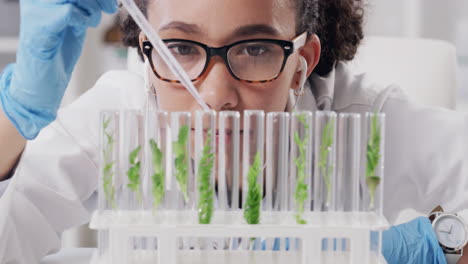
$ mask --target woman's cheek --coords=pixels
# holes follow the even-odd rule
[[[288,100],[289,89],[283,80],[278,79],[270,83],[265,84],[264,86],[250,87],[245,88],[246,92],[240,97],[243,98],[245,109],[260,109],[265,111],[265,112],[284,111]]]
[[[177,111],[191,111],[192,105],[193,107],[194,100],[190,93],[187,92],[183,86],[179,87],[174,87],[170,84],[161,84],[161,80],[155,84],[159,86],[156,87],[156,93],[159,106],[161,110],[172,112]]]

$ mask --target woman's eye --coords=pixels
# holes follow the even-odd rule
[[[245,47],[243,51],[244,54],[250,56],[258,56],[262,55],[268,51],[267,47],[262,45],[252,45]]]
[[[198,50],[196,48],[191,45],[183,44],[172,44],[167,47],[175,54],[184,56],[189,55],[196,55],[198,54]]]

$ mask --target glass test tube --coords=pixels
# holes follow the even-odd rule
[[[116,210],[117,206],[116,201],[117,178],[118,152],[118,127],[119,117],[117,111],[102,111],[100,117],[100,172],[98,192],[98,209],[101,214],[110,210]],[[106,230],[98,230],[98,254],[100,258],[106,257],[109,247],[109,232]]]
[[[218,173],[217,177],[218,185],[218,205],[220,210],[225,211],[237,211],[239,208],[239,178],[240,151],[240,116],[239,112],[229,111],[222,111],[219,115],[219,130],[218,153]]]
[[[263,210],[267,212],[276,211],[285,211],[289,210],[288,201],[288,170],[289,124],[289,113],[283,112],[272,112],[267,114],[266,143],[266,160],[265,199]]]
[[[194,155],[195,159],[195,172],[196,178],[195,185],[196,189],[194,197],[197,203],[198,221],[199,224],[209,224],[211,223],[214,211],[214,174],[215,166],[216,128],[216,112],[212,111],[197,111],[195,115],[195,151]],[[210,238],[199,238],[197,240],[199,248],[203,250],[209,248],[213,248],[214,241]],[[195,241],[189,238],[188,240],[190,245],[195,245]]]
[[[147,113],[147,124],[146,129],[147,133],[145,145],[147,143],[146,151],[147,163],[147,171],[144,184],[146,193],[145,209],[151,210],[156,215],[158,211],[165,208],[167,203],[166,192],[166,182],[168,182],[167,178],[170,177],[168,162],[170,155],[168,144],[170,142],[169,123],[169,116],[167,112],[156,111],[154,112]]]
[[[361,179],[360,181],[362,193],[361,201],[361,209],[364,211],[371,211],[376,213],[379,217],[383,216],[383,195],[384,173],[384,156],[385,124],[385,114],[381,113],[366,113],[365,118],[366,129],[364,139],[365,137],[365,148],[362,155],[365,162],[361,174]]]
[[[335,185],[336,195],[336,211],[355,212],[359,211],[359,175],[361,140],[361,118],[360,114],[355,114],[341,113],[338,117],[337,146],[336,179]]]
[[[262,201],[263,193],[264,148],[265,128],[265,115],[263,111],[251,110],[246,110],[243,115],[244,121],[243,130],[243,141],[242,164],[243,168],[242,187],[243,196],[242,200],[242,204],[244,220],[249,224],[260,224],[261,222]],[[246,238],[242,238],[242,248],[247,249],[260,248],[261,239]]]
[[[98,191],[99,195],[98,210],[100,211],[116,209],[116,177],[117,171],[118,149],[118,127],[119,117],[117,111],[102,111],[100,118],[100,170],[99,187]]]
[[[289,182],[291,183],[290,190],[289,201],[292,208],[294,208],[295,214],[295,222],[298,224],[306,224],[307,222],[304,217],[304,212],[310,212],[312,208],[312,193],[313,189],[312,172],[313,142],[313,114],[309,111],[304,111],[302,112],[293,112],[291,119],[291,132],[290,139],[291,143],[290,170],[290,178]]]
[[[190,210],[195,210],[195,199],[194,201],[195,190],[192,166],[192,159],[191,144],[192,140],[191,125],[191,112],[172,112],[171,117],[172,153],[172,173],[173,175],[168,183],[170,187],[171,197],[169,201],[171,210],[177,210],[181,211]]]
[[[336,178],[335,167],[336,159],[336,130],[337,116],[335,112],[325,111],[317,111],[315,117],[314,158],[314,211],[334,211],[335,209],[336,197],[335,199],[336,190],[334,190]]]
[[[212,111],[196,111],[195,128],[195,157],[196,185],[196,198],[198,206],[198,224],[210,224],[214,209],[214,181],[216,140],[217,136],[216,119],[216,112]]]
[[[240,177],[240,114],[236,111],[223,111],[219,113],[219,125],[218,156],[218,167],[217,182],[218,190],[217,194],[218,198],[218,207],[220,211],[228,212],[229,211],[238,211],[240,207],[239,203]],[[237,247],[238,238],[225,238],[225,247],[228,249],[232,249]],[[226,224],[232,223],[236,219],[224,217],[223,218]]]
[[[248,207],[254,210],[261,210],[261,206],[263,194],[264,145],[264,112],[255,110],[244,110],[243,143],[243,150],[242,154],[243,164],[243,177],[242,184],[243,196],[242,200],[244,212]],[[260,218],[256,216],[250,224],[258,224]],[[253,198],[259,198],[255,195],[259,195],[261,201],[254,201]],[[251,177],[249,180],[249,173]],[[256,208],[252,208],[253,205]]]
[[[265,166],[266,168],[263,209],[270,221],[277,222],[284,222],[288,219],[277,218],[273,218],[271,214],[274,211],[278,212],[280,211],[284,212],[289,210],[288,198],[289,196],[288,170],[289,136],[289,113],[285,112],[271,112],[267,114],[266,133],[266,139],[265,143],[266,147],[266,157]],[[274,246],[275,242],[275,238],[266,238],[265,244],[266,250],[272,250]],[[276,241],[279,242],[279,250],[285,250],[286,246],[286,238],[278,238]]]
[[[120,177],[122,181],[123,194],[118,201],[118,208],[122,210],[138,210],[143,209],[142,170],[145,164],[143,164],[143,147],[144,143],[143,116],[138,110],[120,110],[120,133],[119,142],[120,148],[119,163]]]

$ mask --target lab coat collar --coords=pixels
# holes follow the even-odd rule
[[[296,107],[297,110],[301,110],[314,111],[318,110],[327,111],[331,110],[333,101],[335,84],[335,77],[336,71],[334,66],[332,71],[325,76],[321,76],[315,73],[313,73],[309,79],[305,84],[304,93],[300,99]],[[289,99],[287,104],[286,111],[291,112],[296,100],[299,98],[294,95],[294,91],[291,90],[289,94]]]
[[[316,99],[317,108],[320,110],[324,110],[328,111],[332,109],[332,105],[333,101],[335,84],[335,77],[336,71],[334,66],[332,71],[325,76],[321,76],[315,73],[313,73],[310,79],[311,85],[311,90]]]

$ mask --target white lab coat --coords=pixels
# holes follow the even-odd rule
[[[142,108],[145,100],[143,80],[139,75],[125,71],[113,71],[103,75],[93,88],[69,106],[60,110],[56,121],[42,131],[36,140],[28,142],[15,173],[0,201],[0,263],[35,263],[45,255],[60,248],[60,233],[66,229],[87,222],[95,205],[92,199],[98,184],[98,144],[99,112],[104,109],[119,109],[123,98],[125,108]],[[391,222],[403,208],[413,208],[422,212],[428,212],[439,203],[452,212],[468,207],[468,164],[468,116],[460,113],[439,108],[428,108],[412,102],[396,87],[383,87],[376,85],[364,75],[353,75],[346,63],[338,63],[333,71],[326,77],[313,76],[311,85],[299,105],[299,109],[319,109],[361,113],[378,110],[386,113],[385,186],[384,213]]]

